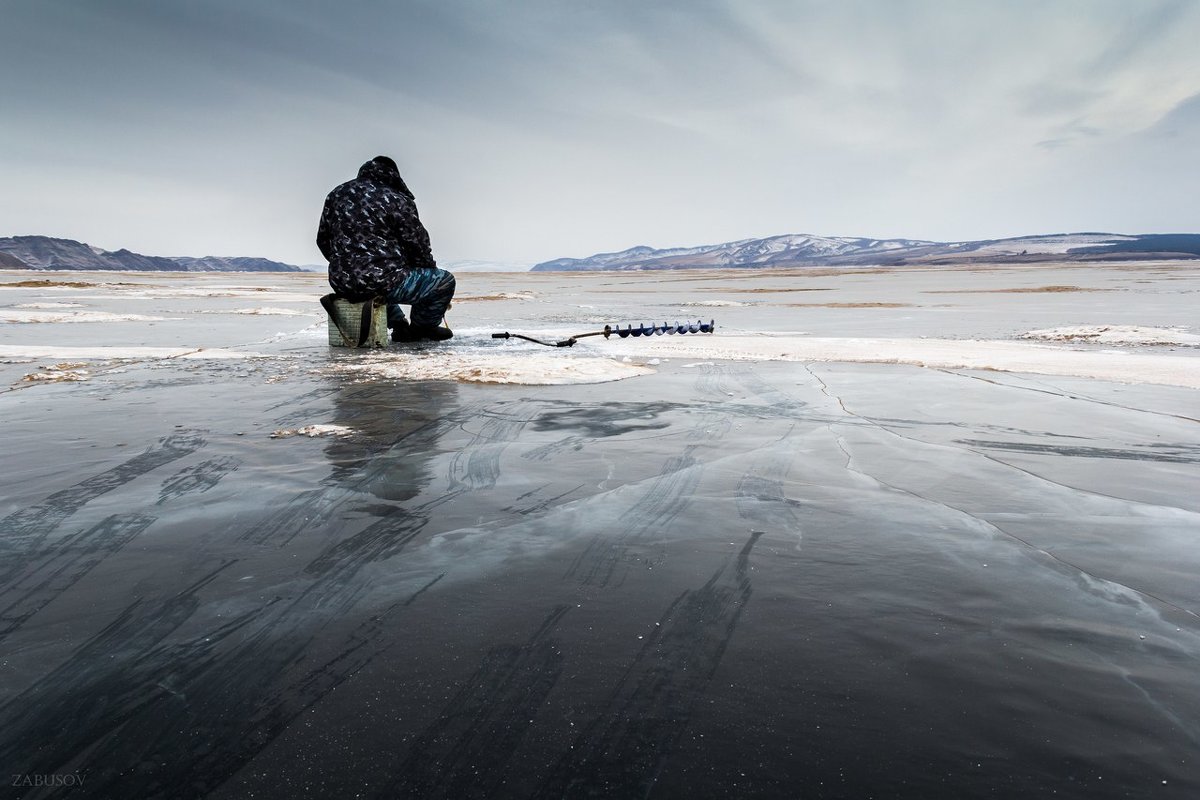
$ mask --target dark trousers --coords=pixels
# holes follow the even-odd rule
[[[405,316],[399,305],[411,305],[412,324],[418,326],[435,326],[440,323],[453,298],[456,282],[452,274],[440,268],[411,270],[403,281],[386,294],[388,327],[395,328],[404,324]]]

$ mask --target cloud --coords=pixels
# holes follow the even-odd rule
[[[1147,131],[1150,135],[1165,137],[1194,136],[1200,133],[1200,92],[1179,102],[1152,127]]]
[[[622,248],[634,243],[687,244],[797,231],[955,239],[1065,229],[1081,202],[1103,219],[1185,227],[1186,213],[1159,201],[1200,176],[1139,155],[1143,133],[1169,149],[1187,146],[1169,132],[1192,130],[1200,79],[1200,3],[1109,0],[984,3],[931,0],[562,3],[557,0],[514,4],[417,0],[396,4],[212,0],[202,5],[129,0],[28,0],[9,4],[0,34],[0,101],[15,111],[0,119],[0,164],[12,189],[0,198],[0,218],[23,228],[0,233],[104,233],[99,243],[156,252],[264,255],[307,264],[316,260],[309,228],[325,192],[378,152],[395,155],[413,186],[440,257],[532,260]],[[1077,186],[1092,185],[1131,160],[1154,165],[1163,191],[1140,198],[1081,199]],[[1046,198],[1046,203],[1022,203],[1025,192]]]

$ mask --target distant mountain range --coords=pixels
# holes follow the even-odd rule
[[[960,242],[941,242],[907,239],[878,239],[790,234],[693,247],[659,249],[643,246],[581,258],[562,258],[535,264],[531,271],[608,271],[669,270],[697,268],[758,268],[887,266],[948,266],[981,263],[1031,263],[1057,261],[1200,259],[1200,234],[1145,234],[1133,235],[1087,232]],[[147,256],[124,249],[109,251],[73,240],[41,236],[0,237],[0,269],[223,272],[229,271],[278,272],[324,271],[324,265],[298,266],[262,258],[244,257],[177,257]],[[525,264],[478,261],[447,262],[450,271],[521,271],[528,268]]]
[[[0,237],[0,269],[58,270],[163,271],[212,272],[216,271],[293,272],[305,271],[300,267],[267,259],[248,257],[168,257],[143,255],[126,250],[108,251],[73,240],[40,236]]]
[[[1078,261],[1200,259],[1200,234],[1152,234],[1130,235],[1092,232],[1030,236],[1004,239],[958,242],[939,242],[905,239],[877,239],[791,234],[688,248],[658,249],[642,246],[614,253],[603,253],[584,258],[562,258],[536,264],[531,271],[585,271],[668,270],[696,268],[762,268],[862,266],[959,265],[978,263],[1031,263],[1051,261]]]
[[[490,272],[525,272],[530,270],[533,262],[524,262],[489,260],[471,260],[443,261],[439,259],[439,266],[453,273]]]

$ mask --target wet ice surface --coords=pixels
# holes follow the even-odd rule
[[[1196,797],[1200,750],[1198,392],[1183,385],[1107,382],[1072,376],[861,363],[657,358],[666,344],[809,332],[812,337],[1012,340],[1026,331],[1077,325],[1188,326],[1200,280],[1185,270],[1115,269],[790,276],[465,275],[450,320],[460,334],[451,344],[367,354],[325,348],[317,276],[120,276],[149,298],[125,301],[120,287],[0,289],[0,303],[82,303],[81,311],[183,317],[181,321],[0,324],[6,432],[0,539],[0,761],[10,774],[82,774],[84,796],[230,797],[941,796]],[[683,319],[695,298],[768,304],[703,308],[719,325],[717,336],[583,342],[569,351],[487,339],[488,330],[583,332],[610,323]],[[415,379],[457,362],[524,379],[575,374],[534,358],[605,362],[640,372],[617,382],[554,385]],[[1121,347],[1124,357],[1197,358],[1195,347]],[[1093,356],[1114,347],[1074,342],[1049,346]],[[237,314],[250,307],[293,308],[303,316]],[[1115,291],[994,291],[1059,285]],[[83,380],[20,380],[56,370]]]

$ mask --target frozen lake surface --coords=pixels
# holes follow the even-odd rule
[[[953,270],[462,275],[450,320],[454,341],[368,353],[326,347],[320,275],[0,272],[0,403],[6,428],[0,513],[0,761],[9,776],[79,776],[83,785],[14,789],[18,796],[239,797],[1196,797],[1200,791],[1200,377],[1195,267],[1149,264]],[[497,330],[559,339],[603,324],[716,319],[717,334],[582,341],[568,350],[489,338]]]

